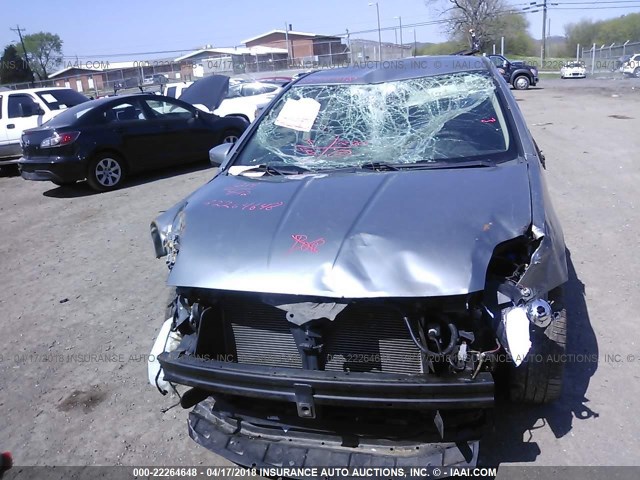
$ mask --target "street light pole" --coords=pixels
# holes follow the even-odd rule
[[[377,14],[378,37],[379,38],[378,45],[378,61],[380,62],[382,59],[382,54],[381,49],[382,51],[381,33],[380,18],[379,10],[379,6],[378,2],[374,2],[376,3],[370,3],[367,5],[371,6],[375,5]]]

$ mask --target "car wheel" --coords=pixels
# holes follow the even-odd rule
[[[566,331],[567,327],[566,310],[562,304],[562,291],[560,287],[549,294],[549,299],[553,301],[553,306],[556,317],[544,331],[536,327],[532,327],[531,341],[532,345],[526,359],[520,366],[510,365],[509,383],[510,397],[512,401],[533,404],[544,404],[558,399],[561,393],[566,351]]]
[[[87,180],[91,188],[97,191],[106,191],[113,190],[121,186],[125,174],[124,169],[124,163],[121,158],[114,154],[110,153],[103,153],[95,157],[90,163],[87,175]]]
[[[520,75],[514,79],[513,82],[513,87],[516,89],[520,90],[524,90],[528,89],[530,85],[530,81],[526,75]]]
[[[238,140],[241,135],[241,131],[233,129],[228,129],[230,130],[225,130],[222,135],[222,143],[229,143],[233,144]]]
[[[640,78],[640,67],[636,67],[633,73],[633,74],[636,78]]]

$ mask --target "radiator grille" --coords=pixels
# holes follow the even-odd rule
[[[361,307],[349,306],[327,325],[323,332],[325,371],[373,372],[411,374],[422,373],[419,351],[412,341],[402,319],[396,314],[371,307]],[[225,301],[224,314],[227,344],[233,346],[238,363],[295,368],[302,368],[302,362],[283,310],[258,302],[235,301]]]
[[[285,317],[285,312],[274,307],[260,303],[234,302],[225,304],[225,318],[228,326],[227,331],[231,336],[237,358],[239,363],[274,366],[285,366],[291,368],[302,368],[302,361],[293,337],[290,331],[288,322]]]

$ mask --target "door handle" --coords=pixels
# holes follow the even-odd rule
[[[7,129],[13,129],[15,128],[15,124],[8,124],[7,127]]]

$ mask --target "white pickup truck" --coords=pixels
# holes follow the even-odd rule
[[[86,96],[71,89],[50,87],[18,90],[0,90],[0,167],[17,163],[21,154],[21,137],[24,130],[36,127],[41,125],[65,109],[90,100]]]

